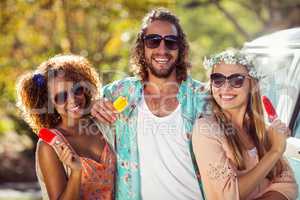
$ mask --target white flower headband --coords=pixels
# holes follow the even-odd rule
[[[249,76],[258,80],[262,79],[264,77],[263,75],[258,73],[251,60],[250,57],[240,51],[236,50],[227,50],[220,53],[213,55],[208,58],[205,57],[203,63],[203,64],[206,69],[210,69],[211,68],[215,65],[222,63],[229,64],[239,64],[244,66],[247,68]]]

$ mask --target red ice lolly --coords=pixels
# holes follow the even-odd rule
[[[48,129],[46,128],[41,128],[38,134],[38,137],[42,139],[42,140],[50,145],[56,144],[59,143],[57,135]]]
[[[267,96],[262,96],[262,100],[266,111],[268,115],[268,117],[270,121],[271,122],[275,120],[278,116],[275,109],[272,104],[270,100],[269,100]]]

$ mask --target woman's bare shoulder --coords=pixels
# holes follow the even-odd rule
[[[39,140],[37,144],[36,153],[37,151],[36,155],[38,156],[38,160],[41,167],[44,165],[47,166],[54,166],[58,164],[60,165],[61,163],[58,157],[56,152],[52,146],[48,144],[41,140]]]
[[[37,144],[37,146],[36,150],[39,156],[40,155],[48,155],[54,153],[55,155],[55,151],[51,145],[50,145],[45,142],[41,140],[39,140]]]

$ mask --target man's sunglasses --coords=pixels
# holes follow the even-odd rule
[[[80,85],[74,86],[73,86],[69,92],[65,91],[60,92],[58,93],[54,96],[54,100],[55,104],[60,105],[65,104],[69,97],[70,93],[74,96],[79,97],[85,94],[86,90],[86,88]]]
[[[144,38],[143,39],[146,46],[148,48],[152,49],[157,48],[159,47],[162,40],[164,40],[165,46],[170,50],[174,50],[178,49],[178,45],[179,41],[177,36],[173,35],[167,35],[163,37],[161,35],[155,34],[151,34],[144,36]]]
[[[223,86],[225,83],[227,79],[231,87],[235,88],[239,88],[243,86],[244,81],[247,76],[240,74],[236,73],[231,75],[227,77],[220,73],[212,73],[210,76],[211,82],[214,87],[219,88]]]

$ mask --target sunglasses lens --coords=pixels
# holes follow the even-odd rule
[[[235,88],[238,88],[242,87],[243,84],[245,79],[245,76],[238,74],[234,74],[236,75],[232,75],[228,78],[229,80],[230,85]]]
[[[76,96],[82,96],[84,93],[84,87],[83,86],[79,86],[73,89],[73,94]]]
[[[211,78],[212,85],[217,88],[219,88],[225,83],[226,79],[226,77],[221,74],[216,73],[212,73],[210,78]]]
[[[149,34],[144,37],[144,41],[147,48],[152,48],[150,49],[158,48],[161,42],[161,40],[164,40],[166,47],[170,50],[174,50],[178,49],[178,37],[174,35],[170,35],[163,37],[157,34]]]
[[[164,40],[165,42],[166,47],[171,50],[175,50],[178,49],[178,40],[177,36],[171,35],[170,36],[166,36]]]
[[[149,48],[153,49],[159,47],[160,43],[162,39],[163,38],[159,35],[155,34],[150,34],[146,36],[145,35],[144,40],[145,44],[147,48]]]
[[[68,93],[65,91],[63,92],[61,92],[55,95],[54,100],[56,104],[60,105],[65,103],[68,97]]]

